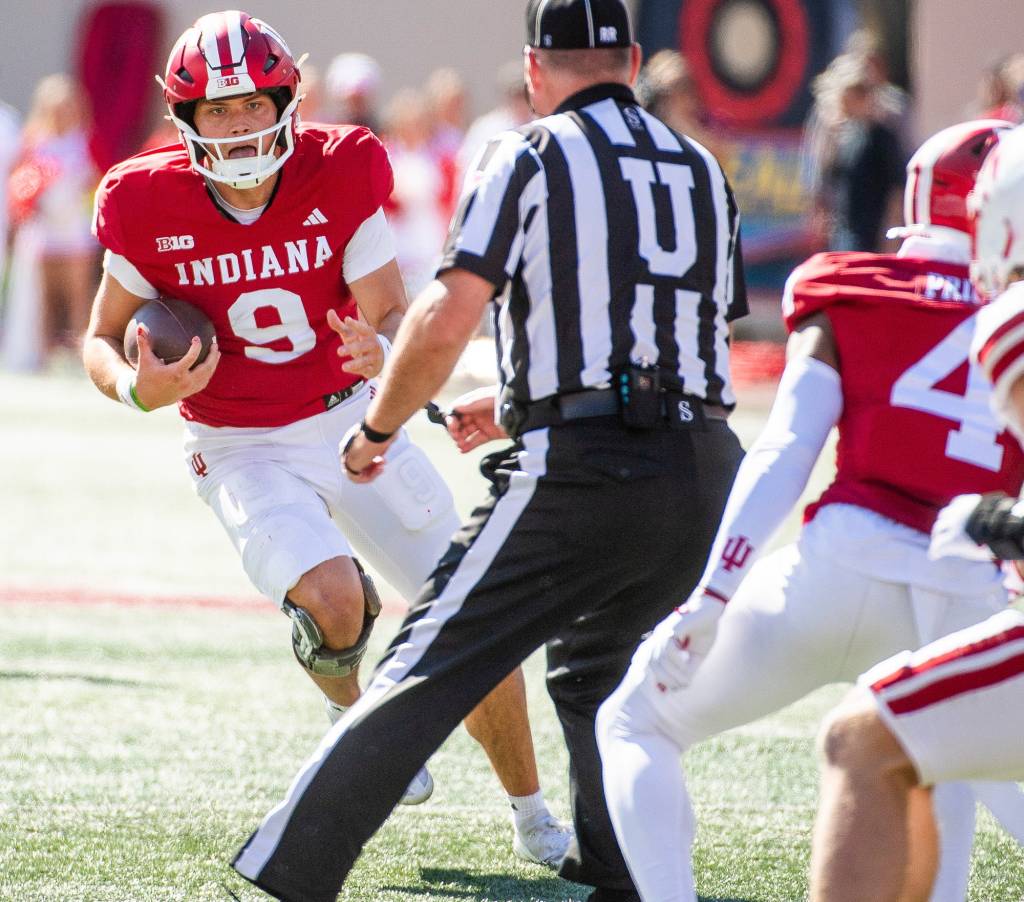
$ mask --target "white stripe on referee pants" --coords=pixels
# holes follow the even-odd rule
[[[285,799],[268,814],[234,864],[235,870],[254,881],[272,856],[301,797],[323,763],[354,720],[362,718],[405,678],[426,652],[447,621],[459,611],[468,594],[486,573],[533,496],[539,478],[545,474],[548,445],[548,429],[529,432],[522,438],[526,451],[519,456],[520,469],[512,474],[507,491],[498,501],[480,533],[458,565],[452,577],[432,605],[431,616],[420,619],[412,627],[408,641],[399,647],[382,672],[378,674],[362,696],[327,733],[312,756],[305,762],[286,793]]]

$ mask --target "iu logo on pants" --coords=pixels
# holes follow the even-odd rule
[[[197,452],[192,455],[191,462],[191,466],[198,477],[203,478],[208,474],[208,469],[202,456],[201,452]]]

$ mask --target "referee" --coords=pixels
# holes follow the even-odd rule
[[[443,386],[488,303],[494,301],[501,388],[496,404],[480,400],[456,410],[451,425],[463,448],[506,433],[515,444],[484,459],[491,493],[452,542],[376,671],[369,689],[331,732],[233,862],[237,872],[278,898],[298,902],[333,901],[365,843],[385,820],[415,773],[489,689],[541,644],[547,643],[549,688],[569,747],[572,809],[578,839],[561,865],[562,876],[594,886],[591,902],[638,899],[609,823],[594,732],[595,710],[621,679],[641,635],[689,596],[701,573],[742,451],[725,418],[734,401],[729,382],[729,322],[746,313],[736,205],[719,165],[703,147],[675,133],[638,106],[630,89],[641,59],[623,0],[531,0],[527,10],[526,80],[537,121],[492,140],[470,174],[438,276],[409,309],[362,427],[347,445],[341,461],[355,482],[372,482],[395,432]]]

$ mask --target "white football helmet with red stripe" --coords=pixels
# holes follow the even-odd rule
[[[1000,120],[974,120],[946,128],[925,141],[908,162],[904,201],[905,228],[892,230],[889,237],[923,235],[943,239],[967,250],[970,232],[967,201],[982,163],[992,148],[998,143],[1000,136],[1013,127],[1011,123]]]
[[[194,168],[207,178],[239,188],[254,187],[278,170],[291,155],[294,148],[295,113],[298,102],[299,69],[286,43],[278,33],[264,22],[236,9],[202,16],[180,36],[170,54],[162,84],[171,119],[180,131]],[[278,121],[273,127],[246,137],[258,138],[259,152],[253,157],[229,160],[223,153],[224,146],[239,142],[237,137],[214,139],[199,136],[194,128],[193,115],[196,102],[248,95],[259,91],[266,92],[278,107]]]
[[[997,148],[986,160],[978,176],[976,186],[970,201],[974,232],[974,262],[972,266],[972,277],[981,288],[993,296],[1005,290],[1017,270],[1024,272],[1024,127],[1019,127],[1002,137]]]

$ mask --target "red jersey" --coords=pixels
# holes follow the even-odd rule
[[[844,408],[840,419],[835,480],[805,512],[805,522],[827,503],[845,503],[867,508],[920,531],[930,532],[938,510],[957,494],[1000,490],[1017,495],[1024,477],[1024,454],[1016,441],[1001,429],[988,405],[988,384],[968,358],[980,303],[970,283],[967,266],[928,260],[858,253],[817,254],[795,271],[788,282],[783,313],[789,331],[811,314],[823,311],[832,325],[839,362]]]
[[[340,339],[327,325],[326,312],[334,308],[341,317],[358,315],[341,270],[345,249],[356,230],[386,202],[393,185],[388,155],[376,137],[364,127],[320,126],[298,128],[293,157],[280,169],[274,197],[257,221],[247,226],[232,220],[212,198],[203,177],[193,170],[183,147],[163,148],[138,155],[111,168],[96,193],[95,229],[98,239],[109,250],[126,258],[161,296],[183,299],[203,309],[215,326],[222,358],[207,388],[179,403],[184,418],[215,426],[258,427],[281,426],[326,410],[326,397],[351,385],[358,377],[341,371]]]

